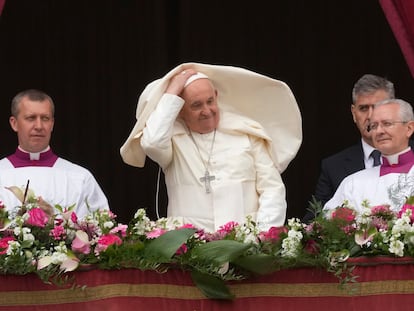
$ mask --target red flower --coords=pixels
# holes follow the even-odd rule
[[[319,246],[315,240],[308,240],[306,243],[305,248],[304,248],[307,253],[312,254],[318,254],[319,252]]]
[[[283,233],[287,233],[288,231],[286,227],[271,227],[268,231],[262,232],[259,235],[260,240],[264,242],[267,241],[274,243],[278,242],[280,239],[280,235]]]
[[[343,220],[347,222],[353,222],[355,219],[356,218],[354,210],[346,207],[340,207],[338,208],[332,212],[332,219],[338,219]]]
[[[178,250],[176,251],[176,255],[181,255],[187,252],[188,250],[188,248],[186,244],[182,244]]]
[[[231,221],[227,223],[219,227],[219,228],[217,232],[221,234],[226,235],[232,232],[237,225],[238,227],[238,223],[233,221]]]
[[[70,216],[72,221],[72,222],[76,224],[78,222],[78,218],[75,212],[72,212]]]
[[[49,219],[48,218],[47,214],[40,208],[33,208],[33,209],[28,210],[29,218],[27,221],[27,223],[34,226],[41,227],[43,228],[47,223]]]
[[[95,251],[97,254],[101,253],[101,252],[106,250],[109,246],[114,244],[118,245],[122,244],[122,241],[120,237],[116,235],[110,234],[107,234],[103,235],[99,238]]]
[[[6,254],[9,246],[9,241],[13,241],[14,239],[14,238],[10,236],[8,237],[4,237],[0,239],[0,255],[5,254]]]

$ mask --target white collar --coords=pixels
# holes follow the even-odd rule
[[[39,152],[35,152],[35,153],[25,151],[24,149],[19,146],[18,145],[18,149],[23,152],[26,153],[28,153],[30,157],[30,160],[39,160],[40,158],[41,153],[43,153],[49,150],[50,148],[50,146],[49,146],[45,149]]]
[[[392,155],[386,155],[388,156],[383,155],[388,161],[390,165],[397,164],[399,163],[399,155],[405,153],[411,149],[411,147],[409,147],[400,152]]]

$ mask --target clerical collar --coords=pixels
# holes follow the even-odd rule
[[[383,156],[383,163],[380,169],[380,177],[389,173],[408,173],[414,164],[414,153],[409,146],[408,148],[401,152],[393,155]]]
[[[15,168],[31,166],[48,167],[52,167],[55,163],[58,158],[49,147],[45,151],[37,153],[30,153],[25,151],[18,146],[15,153],[7,157],[7,158],[12,164]]]

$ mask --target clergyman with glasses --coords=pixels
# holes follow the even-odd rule
[[[371,133],[374,146],[382,153],[382,164],[377,166],[360,171],[346,177],[339,186],[333,197],[323,206],[326,212],[342,205],[345,201],[359,213],[363,212],[364,208],[363,202],[366,200],[370,206],[382,205],[387,204],[394,211],[399,211],[404,203],[406,198],[414,194],[414,153],[409,144],[410,138],[414,130],[414,117],[412,105],[402,99],[388,99],[375,104],[372,113],[367,129]]]

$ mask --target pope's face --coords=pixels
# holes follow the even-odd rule
[[[211,82],[206,78],[196,80],[187,86],[182,92],[181,96],[185,101],[184,105],[180,113],[180,116],[184,121],[190,130],[203,134],[211,132],[218,127],[219,119],[219,112],[217,102],[217,92]]]
[[[19,146],[28,152],[39,152],[47,148],[49,144],[54,124],[54,120],[51,103],[47,100],[43,101],[32,101],[25,96],[19,103],[17,116],[11,116],[9,121],[12,128],[17,134],[18,138]]]
[[[369,124],[373,109],[373,105],[377,102],[390,98],[387,92],[383,90],[378,90],[374,92],[369,94],[362,94],[358,96],[351,108],[353,119],[360,132],[361,136],[367,144],[373,145],[372,138],[372,133],[366,130]]]

